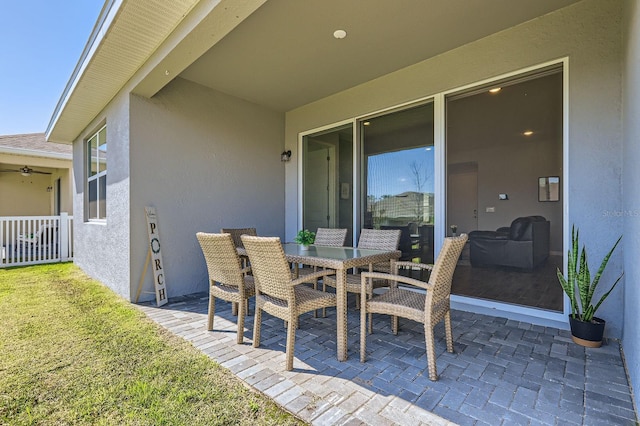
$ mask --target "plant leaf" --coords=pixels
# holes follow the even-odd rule
[[[590,274],[588,265],[587,260],[586,248],[583,246],[580,257],[580,261],[579,268],[577,276],[577,283],[583,315],[585,315],[586,311],[590,304],[590,300],[589,297],[591,281],[590,278]],[[588,319],[581,318],[585,321]]]
[[[582,321],[589,322],[591,322],[592,321],[595,310],[593,306],[594,305],[589,305],[584,311],[582,319]]]
[[[621,274],[605,294],[603,294],[595,306],[591,302],[601,277],[607,265],[609,260],[622,238],[621,235],[603,259],[597,272],[592,281],[589,268],[587,255],[585,245],[579,252],[579,231],[572,225],[572,244],[568,254],[566,277],[565,278],[558,267],[557,272],[557,277],[564,291],[570,300],[572,312],[574,317],[583,321],[591,321],[600,306],[613,290],[624,274]]]
[[[606,298],[610,294],[621,279],[622,278],[624,274],[621,274],[618,278],[614,283],[610,289],[602,296],[596,305],[593,311],[595,312]]]
[[[601,276],[604,270],[608,263],[609,259],[618,245],[621,240],[622,236],[620,236],[614,245],[611,249],[603,259],[601,264],[594,278],[593,283],[591,286],[589,297],[589,301],[592,298]],[[610,291],[606,293],[608,295]]]
[[[581,318],[579,305],[576,296],[576,287],[578,251],[579,243],[579,230],[575,230],[575,226],[572,226],[572,244],[571,248],[568,252],[568,260],[566,272],[567,276],[566,280],[558,268],[557,275],[561,285],[562,286],[570,301],[572,309],[572,315],[579,319]]]

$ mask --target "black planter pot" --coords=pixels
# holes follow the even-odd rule
[[[569,320],[572,336],[572,340],[576,343],[583,346],[593,348],[597,348],[601,346],[606,322],[602,319],[593,316],[593,321],[589,322],[586,322],[576,319],[569,315]]]

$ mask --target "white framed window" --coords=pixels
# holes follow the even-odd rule
[[[101,128],[86,141],[86,174],[87,178],[86,187],[86,219],[90,221],[95,220],[106,220],[106,214],[107,159],[107,131],[106,125]]]

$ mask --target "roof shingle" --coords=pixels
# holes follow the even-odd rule
[[[5,135],[0,135],[0,149],[4,147],[22,150],[37,151],[41,152],[46,157],[46,153],[63,154],[72,155],[72,145],[51,142],[47,142],[44,133],[35,133],[31,134]]]

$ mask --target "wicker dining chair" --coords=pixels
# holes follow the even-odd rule
[[[241,344],[243,340],[245,314],[248,308],[248,299],[255,295],[254,279],[249,273],[251,268],[243,267],[231,235],[227,233],[219,234],[214,234],[198,232],[196,236],[201,246],[208,270],[209,280],[209,287],[208,330],[213,330],[216,297],[232,303],[234,312],[238,310],[237,329],[237,343]]]
[[[234,244],[236,248],[244,248],[241,238],[242,235],[246,235],[257,236],[256,228],[222,228],[220,232],[223,233],[227,233],[231,235]]]
[[[345,245],[348,229],[344,228],[317,228],[315,240],[313,246],[331,247],[341,247]],[[298,276],[307,275],[311,273],[317,272],[317,267],[311,268],[307,267],[297,269]]]
[[[293,362],[295,335],[299,316],[304,313],[327,307],[336,306],[336,294],[322,292],[300,284],[312,279],[323,277],[335,271],[323,270],[298,279],[293,279],[279,237],[255,237],[244,235],[242,239],[251,263],[256,285],[256,300],[253,342],[253,347],[258,347],[260,343],[262,310],[287,322],[286,358],[286,370],[293,370]]]
[[[314,244],[315,246],[330,247],[341,247],[345,245],[348,229],[344,228],[317,228]],[[297,277],[305,276],[318,271],[318,267],[306,267],[298,268],[296,264],[295,273]],[[317,289],[318,281],[317,279],[312,281],[313,289]],[[322,309],[322,316],[326,317],[326,310]],[[314,312],[314,317],[317,317],[317,311]]]
[[[246,235],[257,236],[256,228],[221,228],[221,233],[229,233],[233,240],[234,244],[236,248],[244,248],[241,238],[242,235]],[[247,261],[248,259],[244,256],[240,256],[243,261],[243,266],[247,267]]]
[[[459,237],[446,237],[443,246],[434,265],[420,264],[404,261],[395,263],[395,270],[393,274],[389,274],[377,272],[363,272],[361,279],[361,296],[362,300],[361,313],[360,360],[365,363],[366,357],[366,335],[367,331],[366,322],[369,317],[369,333],[371,333],[371,313],[392,315],[392,332],[397,335],[398,327],[398,316],[425,324],[424,326],[426,351],[430,381],[438,380],[436,365],[434,334],[434,327],[444,319],[447,351],[453,353],[453,342],[450,313],[450,297],[452,278],[461,252],[467,241],[467,235],[462,233]],[[402,267],[426,269],[431,271],[428,282],[400,275],[397,270]],[[381,295],[376,295],[367,300],[371,285],[370,281],[376,279],[383,279],[391,282],[390,289]],[[397,286],[398,282],[408,286],[413,286],[426,290],[426,294]]]
[[[358,248],[363,249],[386,250],[397,250],[400,239],[401,230],[388,230],[362,229],[358,242]],[[361,278],[359,273],[347,274],[346,287],[347,292],[358,294],[358,301],[360,297]],[[384,264],[375,264],[370,266],[370,270],[382,272],[390,272],[390,264],[385,262]],[[323,290],[326,290],[326,286],[336,287],[336,279],[333,277],[327,277],[323,282]],[[386,287],[388,284],[383,280],[373,280],[371,291],[372,289],[380,287]],[[356,305],[359,306],[359,301]]]
[[[345,245],[348,229],[344,228],[317,228],[315,240],[314,245],[320,246],[324,246],[341,247]]]
[[[233,240],[234,246],[237,248],[244,248],[241,238],[242,235],[246,235],[257,236],[256,228],[222,228],[220,232],[230,234]],[[249,266],[248,258],[244,255],[240,255],[240,260],[241,258],[243,269]],[[237,309],[236,305],[233,305],[232,312],[233,315],[237,315]]]

